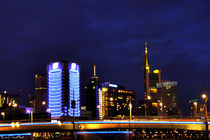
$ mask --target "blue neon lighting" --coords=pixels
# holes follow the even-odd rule
[[[119,86],[114,84],[109,84],[109,87],[117,88]]]
[[[72,122],[63,122],[63,124],[72,124]]]
[[[125,124],[129,123],[134,124],[132,123],[136,124],[134,123],[139,124],[204,124],[204,122],[184,122],[170,121],[172,122],[168,121],[90,121],[84,122],[85,121],[81,122],[75,122],[75,124],[112,124],[121,123]]]
[[[12,125],[10,124],[1,124],[0,127],[10,127]]]
[[[131,131],[89,131],[85,132],[77,132],[77,134],[128,134],[133,132]]]
[[[16,133],[12,134],[0,134],[0,137],[4,137],[15,136],[29,136],[33,134],[30,133]]]
[[[70,63],[69,66],[69,95],[70,93],[69,100],[69,107],[70,105],[69,112],[69,116],[73,117],[73,108],[71,108],[71,101],[74,100],[76,101],[76,108],[74,110],[74,116],[76,117],[80,117],[81,114],[80,109],[80,72],[79,65],[78,65],[75,63]]]
[[[20,126],[24,126],[33,125],[54,125],[59,123],[54,123],[48,122],[50,123],[45,122],[47,123],[21,123]]]
[[[62,67],[60,62],[56,62],[49,65],[48,70],[48,88],[49,96],[48,94],[49,102],[49,109],[51,114],[51,118],[56,117],[60,117],[62,114]],[[56,68],[55,66],[56,63]],[[54,64],[54,68],[53,66]]]

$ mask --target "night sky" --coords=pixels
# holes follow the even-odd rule
[[[97,68],[97,74],[102,82],[110,81],[111,83],[125,85],[127,89],[135,90],[137,99],[143,99],[143,64],[144,42],[148,39],[149,63],[151,69],[160,68],[163,72],[163,79],[178,81],[178,97],[180,101],[185,102],[191,99],[200,98],[203,91],[203,81],[205,81],[207,90],[210,83],[209,79],[210,75],[210,15],[209,1],[195,1],[191,0],[187,1],[180,0],[174,1],[142,1],[138,0],[134,1],[105,1],[99,0],[95,1],[87,0],[83,0],[79,1],[75,0],[63,1],[37,1],[33,3],[32,1],[0,1],[0,91],[6,90],[13,91],[20,89],[31,89],[33,92],[34,84],[34,75],[37,73],[46,73],[46,64],[62,59],[79,63],[81,67],[81,87],[83,91],[85,85],[93,74],[93,65],[96,64]]]

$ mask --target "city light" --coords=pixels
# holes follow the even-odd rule
[[[19,127],[20,125],[19,121],[18,123],[17,121],[15,124],[16,127]]]
[[[154,73],[159,73],[159,70],[157,69],[152,72]]]
[[[109,84],[109,87],[117,88],[119,86],[114,84]]]
[[[103,102],[103,94],[100,88],[98,91],[98,97],[99,103],[98,107],[99,105],[98,112],[99,117],[98,115],[99,119],[103,119],[103,114],[104,116],[102,108]]]
[[[14,129],[15,126],[15,122],[12,122],[11,125]]]
[[[205,99],[207,98],[207,95],[206,94],[202,94],[202,98]]]
[[[11,106],[16,107],[18,106],[17,103],[15,103]]]
[[[44,101],[43,100],[42,105],[46,105],[46,102]]]
[[[61,126],[62,125],[61,121],[58,121],[58,125]]]

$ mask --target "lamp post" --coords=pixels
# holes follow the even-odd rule
[[[161,116],[163,116],[163,112],[162,114],[163,109],[163,107],[162,109],[163,103],[161,102],[159,103],[161,112]]]
[[[206,136],[208,140],[208,132],[209,134],[208,129],[208,123],[207,116],[208,118],[207,111],[207,102],[208,98],[206,94],[204,94],[206,93],[202,94],[202,98],[204,103],[203,107],[204,107],[205,118],[206,132]]]
[[[197,102],[192,103],[194,104],[194,117],[197,117]]]
[[[5,121],[5,112],[1,112],[1,114],[3,117],[3,121]]]
[[[27,113],[29,113],[29,121],[30,119],[32,124],[33,122],[33,111],[31,110],[27,110]]]

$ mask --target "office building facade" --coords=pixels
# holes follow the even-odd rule
[[[49,110],[51,114],[51,118],[64,117],[80,117],[80,69],[79,65],[75,63],[71,63],[64,61],[60,62],[56,62],[52,63],[47,66],[48,76],[48,98]]]
[[[160,83],[157,83],[158,93],[160,98],[159,99],[159,115],[162,116],[176,116],[178,115],[178,111],[177,96],[177,87],[178,83],[175,81],[164,81]]]
[[[48,100],[47,85],[47,77],[42,74],[36,74],[35,77],[35,113],[45,113],[47,110],[48,106],[47,102],[48,104]],[[31,98],[33,98],[30,94],[29,99],[30,101],[30,105],[34,104],[33,103],[33,99]],[[31,107],[33,107],[32,105]]]
[[[118,117],[122,118],[130,115],[130,109],[133,109],[132,112],[133,114],[135,107],[135,93],[134,91],[126,90],[124,86],[120,86],[107,82],[102,84],[101,85],[101,89],[99,89],[98,102],[98,111],[99,119],[110,118]],[[131,104],[131,108],[130,108],[129,104]]]

